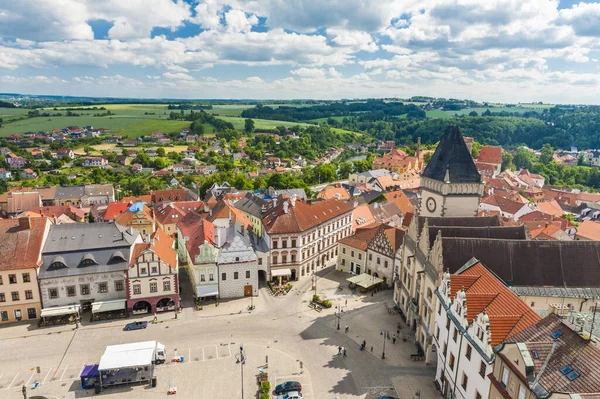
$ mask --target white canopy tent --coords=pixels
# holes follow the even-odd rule
[[[282,283],[282,277],[291,276],[291,269],[287,268],[284,268],[280,269],[275,269],[271,270],[271,276],[274,277],[278,277],[279,279],[279,285],[283,284]]]
[[[46,317],[59,316],[78,313],[80,312],[81,305],[77,304],[76,305],[72,305],[57,307],[53,307],[42,309],[41,313],[41,317]]]
[[[92,314],[103,312],[122,310],[125,310],[126,299],[120,299],[118,300],[106,301],[100,302],[96,302],[92,303]]]
[[[210,284],[212,285],[202,285],[196,286],[196,296],[199,298],[213,296],[218,296],[218,285],[214,284]]]

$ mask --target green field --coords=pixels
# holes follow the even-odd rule
[[[430,110],[426,111],[426,117],[429,118],[444,118],[442,119],[450,118],[454,115],[452,113],[452,115],[444,111],[435,109],[437,110]]]
[[[261,119],[254,119],[255,129],[273,129],[279,126],[283,126],[290,127],[298,125],[305,127],[313,126],[315,125],[304,123],[298,123],[286,121],[271,120]],[[236,130],[243,131],[245,123],[245,119],[240,117],[228,117],[224,116],[218,118],[230,122],[231,122]]]
[[[155,120],[145,120],[145,121],[136,123],[122,129],[112,131],[112,133],[129,137],[130,138],[135,138],[148,135],[154,132],[169,133],[179,133],[182,129],[190,127],[190,122],[188,121]]]

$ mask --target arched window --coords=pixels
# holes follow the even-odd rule
[[[56,270],[64,268],[67,268],[66,262],[62,256],[56,256],[52,261],[48,269],[49,270]]]

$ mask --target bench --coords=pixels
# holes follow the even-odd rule
[[[411,354],[410,356],[411,360],[416,361],[420,361],[424,360],[424,356],[421,354]]]
[[[322,307],[319,305],[315,305],[315,309],[317,312],[321,312],[322,311]]]

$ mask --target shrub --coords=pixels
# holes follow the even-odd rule
[[[331,308],[332,304],[329,300],[325,300],[321,302],[321,305],[326,308]]]
[[[268,381],[264,381],[261,383],[260,392],[260,399],[269,399],[271,398],[270,391],[270,382]]]
[[[314,294],[312,298],[312,301],[317,302],[321,301],[320,300],[320,297],[318,295]]]

